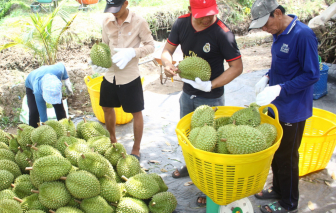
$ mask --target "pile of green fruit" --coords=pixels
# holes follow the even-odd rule
[[[246,108],[237,111],[229,117],[224,116],[215,118],[215,114],[216,108],[214,109],[206,105],[199,106],[194,112],[191,118],[191,130],[188,139],[195,148],[210,152],[225,154],[246,154],[255,153],[267,149],[273,145],[277,136],[277,131],[274,125],[267,123],[261,124],[261,117],[259,111],[259,106],[253,103]]]
[[[48,121],[36,128],[23,124],[18,125],[17,135],[8,134],[0,129],[0,212],[7,213],[45,213],[49,212],[64,213],[164,213],[170,213],[174,211],[177,205],[176,197],[171,193],[161,177],[155,173],[148,174],[141,168],[138,159],[131,155],[127,155],[124,146],[120,143],[111,143],[109,133],[99,122],[82,120],[76,125],[69,119],[63,119],[59,121]]]

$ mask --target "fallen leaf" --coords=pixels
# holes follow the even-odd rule
[[[150,164],[151,163],[159,164],[161,162],[154,160],[149,160]]]
[[[314,204],[310,201],[308,203],[308,207],[310,210],[314,210],[315,208]]]
[[[162,168],[161,171],[162,172],[168,172],[166,169]]]
[[[328,184],[329,188],[331,185],[328,181],[324,181],[327,186]]]
[[[170,146],[172,145],[168,142],[164,142],[169,146]]]
[[[336,180],[336,175],[334,171],[331,176],[333,180]]]
[[[162,150],[162,152],[173,152],[170,150]]]
[[[191,181],[187,182],[183,185],[185,186],[189,186],[195,184]]]

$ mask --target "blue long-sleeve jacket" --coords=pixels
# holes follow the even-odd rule
[[[68,74],[65,67],[63,63],[58,63],[56,64],[47,66],[43,66],[31,72],[27,77],[25,82],[25,86],[33,91],[35,98],[41,122],[44,122],[48,120],[47,116],[47,112],[46,103],[42,95],[42,87],[41,89],[42,82],[41,80],[44,75],[49,74],[55,75],[60,80],[64,80],[69,78]]]
[[[279,96],[272,102],[278,109],[280,121],[288,123],[294,123],[302,121],[312,116],[313,98],[313,86],[319,79],[320,75],[318,57],[318,43],[315,35],[311,29],[297,19],[297,17],[293,15],[288,15],[294,18],[289,25],[279,36],[273,35],[272,56],[272,61],[271,68],[268,73],[270,86],[276,85],[280,85],[282,89]]]

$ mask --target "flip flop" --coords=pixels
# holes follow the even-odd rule
[[[271,187],[267,189],[264,189],[261,191],[261,195],[259,195],[259,193],[254,195],[256,198],[261,199],[281,199],[281,196],[277,193],[274,191],[272,187]]]
[[[293,210],[287,210],[280,205],[279,202],[274,202],[266,205],[262,205],[260,208],[261,212],[264,213],[297,213],[298,211],[297,209]]]
[[[196,205],[199,207],[205,207],[206,205],[206,203],[200,203],[198,202],[199,198],[203,198],[206,199],[206,195],[203,193],[202,193],[197,197],[196,201]]]
[[[178,178],[185,177],[189,176],[189,174],[186,166],[184,166],[179,170],[177,169],[179,173],[178,177],[176,174],[175,176],[175,170],[172,174],[173,179],[174,178]]]
[[[140,156],[138,156],[134,154],[129,154],[137,158],[140,163],[141,156],[141,152],[139,155]]]

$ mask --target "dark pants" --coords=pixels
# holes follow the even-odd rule
[[[26,92],[28,105],[29,111],[29,125],[35,128],[37,128],[40,121],[39,116],[39,114],[36,102],[35,97],[32,90],[28,88],[26,88]],[[63,103],[59,104],[53,104],[54,109],[56,114],[57,120],[62,120],[60,119],[66,118],[66,113],[64,108]]]
[[[283,129],[283,137],[281,141],[280,145],[278,149],[275,153],[272,163],[273,179],[273,190],[282,196],[279,202],[281,206],[288,210],[292,210],[297,209],[298,205],[299,195],[299,155],[298,150],[300,146],[306,121],[302,121],[297,123],[288,123],[280,122]]]

